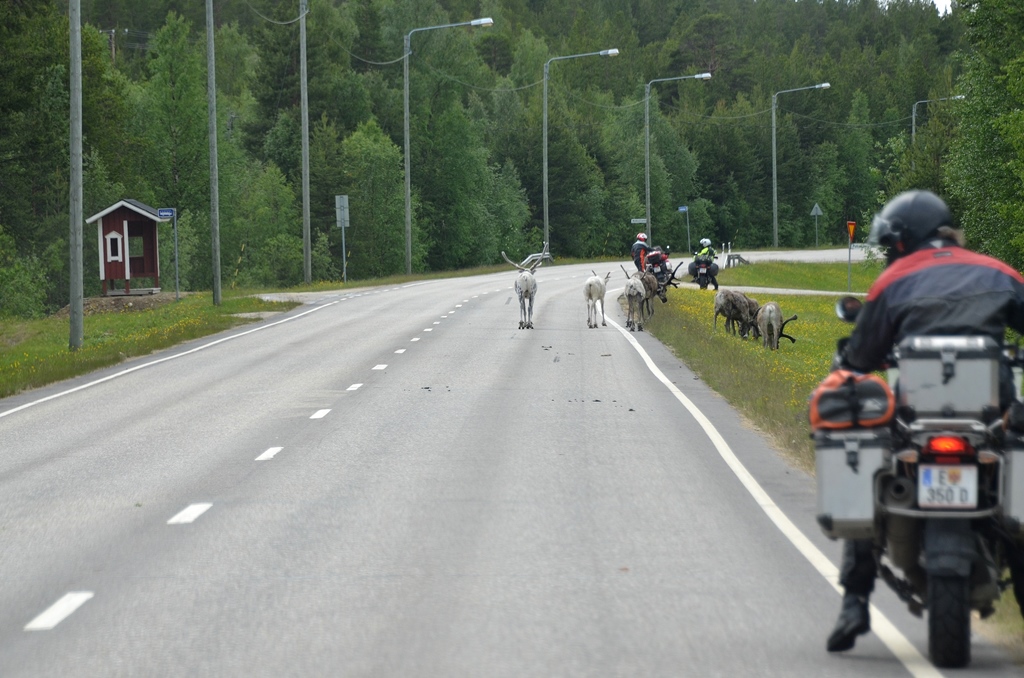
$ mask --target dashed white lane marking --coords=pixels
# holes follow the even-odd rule
[[[363,386],[363,383],[355,383],[350,386],[345,390],[349,391],[353,391],[357,390]]]
[[[322,419],[332,410],[328,409],[321,409],[316,412],[312,415],[311,415],[310,419]]]
[[[412,342],[416,342],[420,340],[420,338],[419,337],[415,337],[410,340]]]
[[[463,303],[468,303],[469,299],[465,299],[464,298]]]
[[[210,508],[212,507],[212,503],[197,503],[189,506],[167,521],[167,525],[180,524],[189,524],[193,522]]]
[[[435,325],[439,325],[440,323],[440,321],[434,321],[433,324]]]
[[[636,350],[654,376],[663,383],[679,402],[687,409],[704,431],[722,458],[761,508],[783,534],[812,565],[839,593],[844,593],[839,581],[839,569],[807,538],[774,502],[736,456],[716,428],[697,406],[672,383],[656,365],[634,336],[613,320],[608,319],[608,323],[616,328]],[[942,674],[927,661],[916,648],[877,607],[871,604],[872,630],[915,678],[941,678]]]
[[[441,317],[442,319],[446,319],[448,316],[446,315],[442,315]]]
[[[424,328],[423,330],[424,332],[428,332],[432,331],[433,328]]]
[[[401,354],[405,352],[407,350],[405,349],[399,349],[394,352],[397,354]]]
[[[94,592],[84,591],[68,592],[47,609],[31,621],[24,627],[25,631],[51,630],[74,612],[83,604],[94,596]]]
[[[455,307],[457,308],[461,308],[462,306],[462,304],[456,304]]]
[[[263,461],[272,459],[277,453],[283,450],[283,447],[271,447],[255,459],[257,461]]]
[[[372,369],[375,370],[383,370],[387,368],[389,366],[386,364],[379,364],[374,366]]]

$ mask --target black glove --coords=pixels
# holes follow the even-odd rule
[[[850,365],[846,362],[845,353],[849,340],[848,336],[840,339],[837,342],[837,349],[832,359],[831,366],[831,370],[846,369],[850,369]]]

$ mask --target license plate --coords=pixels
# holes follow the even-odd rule
[[[922,508],[975,508],[977,504],[977,467],[970,465],[923,465],[919,466],[918,481],[918,505]]]
[[[699,268],[699,271],[702,272],[702,273],[707,271],[707,268],[702,266],[702,267]]]
[[[658,273],[662,271],[661,267],[656,265],[656,266],[653,267],[654,272]]]

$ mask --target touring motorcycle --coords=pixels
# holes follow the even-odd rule
[[[1004,413],[1000,406],[1000,375],[1024,364],[1019,346],[1008,351],[986,336],[912,336],[902,341],[891,353],[888,379],[836,370],[813,392],[810,411],[816,451],[818,524],[830,538],[871,539],[879,575],[918,618],[927,610],[928,649],[932,662],[938,667],[964,667],[970,662],[971,610],[976,610],[982,618],[988,617],[1010,580],[1004,578],[1010,549],[1024,547],[1024,405],[1016,399]],[[838,317],[853,323],[862,304],[855,297],[846,297],[837,304]]]

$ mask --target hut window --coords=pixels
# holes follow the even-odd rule
[[[117,232],[112,232],[105,235],[107,261],[123,261],[122,242],[122,235]]]

